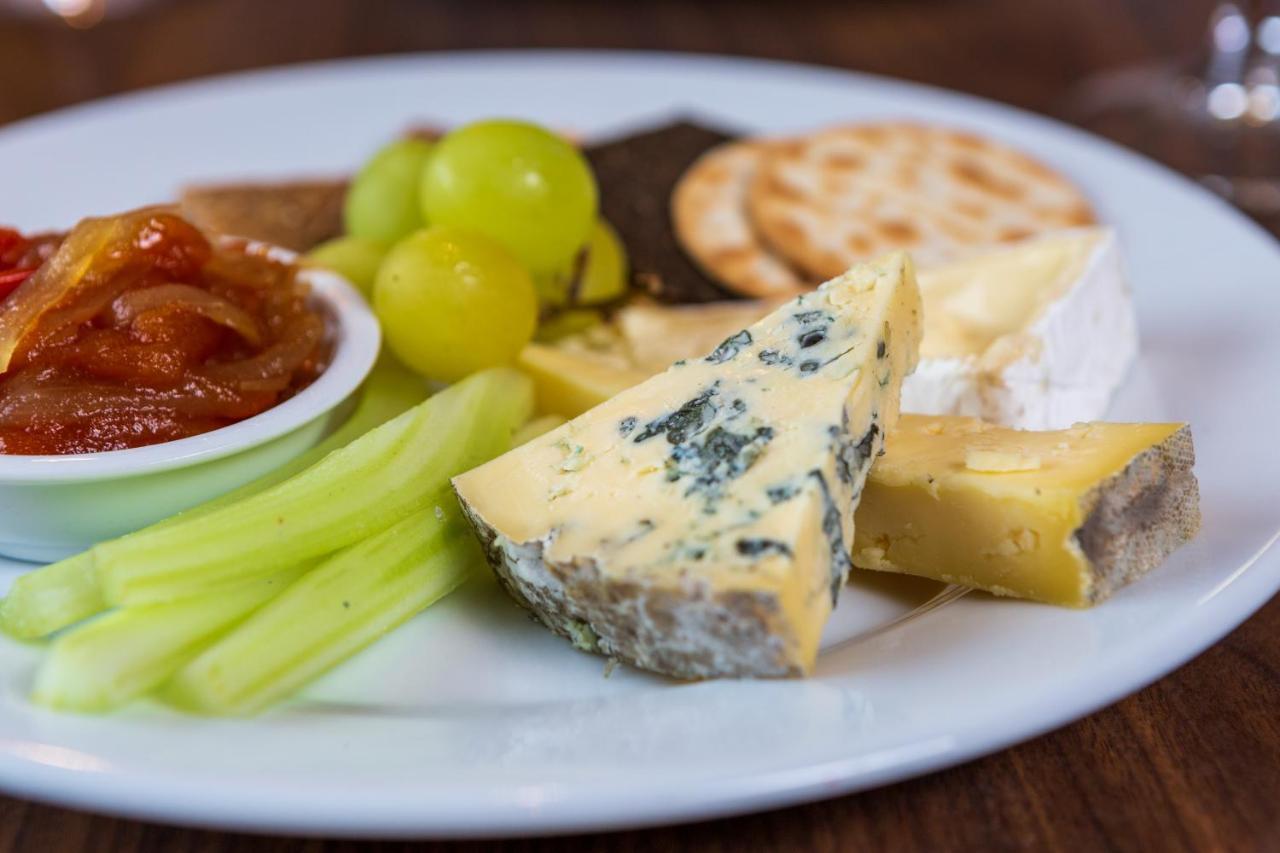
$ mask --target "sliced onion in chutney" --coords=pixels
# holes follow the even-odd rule
[[[85,219],[64,237],[50,235],[28,238],[0,228],[0,454],[67,454],[106,451],[160,443],[199,434],[254,416],[282,402],[312,382],[326,367],[331,349],[325,320],[310,303],[308,286],[297,278],[297,268],[239,244],[212,241],[168,208],[148,208],[112,217]]]

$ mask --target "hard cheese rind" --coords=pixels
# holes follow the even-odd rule
[[[1030,432],[1002,428],[967,418],[903,415],[869,477],[856,516],[856,539],[852,558],[857,567],[913,574],[1012,596],[1071,606],[1091,606],[1156,566],[1197,532],[1200,522],[1198,485],[1193,473],[1194,452],[1189,428],[1182,424],[1082,424],[1062,431]]]
[[[677,677],[778,676],[808,673],[815,662],[820,633],[850,570],[851,519],[868,470],[897,414],[900,383],[916,364],[922,311],[910,262],[900,254],[854,269],[726,339],[708,356],[678,364],[540,438],[454,480],[455,488],[498,576],[513,596],[551,628],[582,647]]]

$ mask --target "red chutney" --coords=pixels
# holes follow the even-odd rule
[[[212,243],[192,225],[166,209],[154,208],[80,223],[69,234],[28,237],[0,228],[0,454],[68,454],[107,451],[160,443],[196,435],[254,416],[282,402],[312,382],[326,367],[330,349],[324,320],[309,302],[309,288],[296,277],[297,268],[235,246]]]

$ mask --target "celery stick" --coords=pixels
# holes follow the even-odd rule
[[[0,625],[7,634],[22,639],[31,639],[43,636],[101,611],[107,607],[97,583],[93,561],[88,551],[60,562],[26,573],[15,580],[8,594],[0,603]]]
[[[512,441],[512,447],[518,447],[557,428],[567,422],[563,416],[552,414],[548,414],[530,420],[517,431]]]
[[[284,590],[315,564],[309,563],[270,576],[202,596],[171,602],[116,610],[58,637],[37,672],[32,698],[36,703],[60,710],[94,713],[112,710],[155,688],[226,630]]]
[[[433,498],[439,503],[419,511],[373,537],[351,547],[326,561],[180,670],[163,693],[164,698],[179,707],[202,714],[241,715],[254,713],[290,694],[455,589],[484,565],[480,548],[463,520],[452,493],[440,491]]]
[[[454,476],[505,450],[515,429],[528,418],[533,405],[530,380],[513,370],[502,368],[479,372],[333,453],[300,474],[265,491],[185,523],[181,521],[95,547],[92,552],[107,602],[130,605],[182,597],[219,585],[260,576],[280,568],[344,548],[383,530],[423,507]]]
[[[319,444],[264,476],[226,494],[148,527],[141,533],[148,533],[179,521],[186,522],[265,490],[312,466],[329,454],[422,402],[428,395],[426,382],[393,359],[383,356],[362,387],[355,407],[346,421]],[[16,580],[8,594],[0,603],[0,629],[17,638],[28,639],[44,636],[100,612],[108,606],[99,587],[90,551],[27,573]]]
[[[290,478],[317,463],[329,454],[423,402],[430,394],[424,378],[402,365],[392,357],[384,355],[380,358],[363,385],[358,402],[348,418],[332,433],[312,448],[250,483],[158,523],[166,524],[198,517],[263,491]]]

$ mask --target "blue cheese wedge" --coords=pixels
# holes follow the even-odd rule
[[[558,428],[452,482],[502,584],[547,626],[581,648],[621,659],[642,668],[682,678],[798,675],[812,671],[821,632],[849,572],[853,514],[869,468],[897,417],[901,384],[917,363],[922,318],[919,291],[907,256],[898,254],[858,267],[781,307],[756,324],[730,335],[705,357],[683,361]]]

